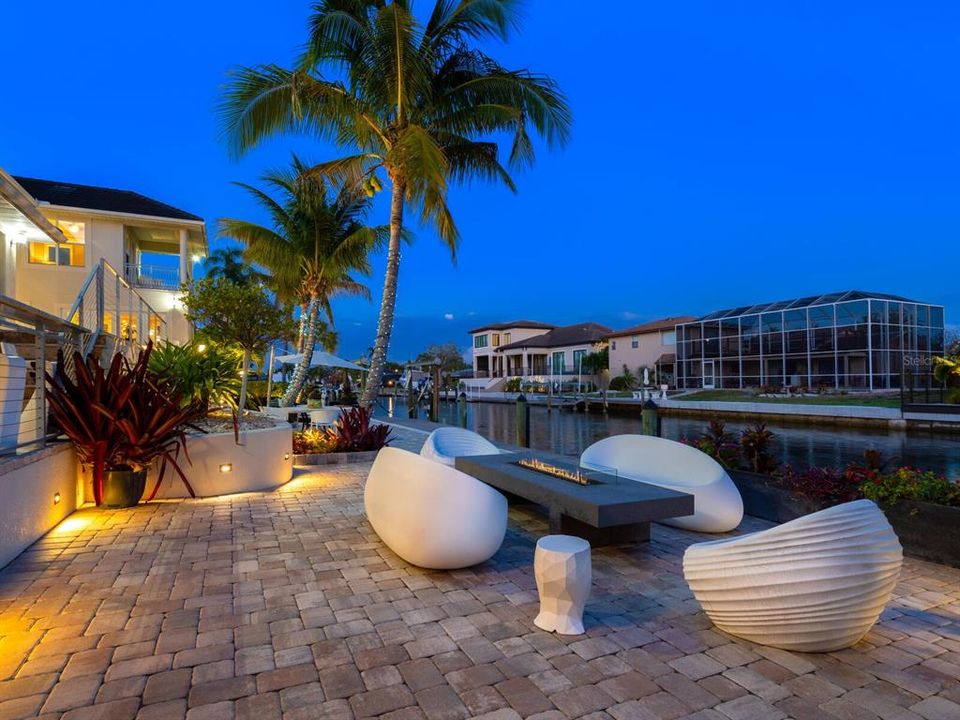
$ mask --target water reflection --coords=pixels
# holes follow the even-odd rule
[[[813,466],[839,466],[861,460],[865,449],[879,449],[888,462],[929,469],[960,480],[960,435],[893,432],[857,428],[781,425],[768,421],[767,426],[775,433],[774,452],[778,462],[791,464],[799,468]],[[640,419],[636,418],[552,411],[540,406],[531,406],[531,447],[576,456],[591,443],[613,434],[640,432]],[[497,442],[514,443],[516,435],[515,405],[483,402],[467,404],[467,427]],[[707,420],[687,418],[663,417],[663,436],[672,439],[697,437],[704,429]],[[440,419],[447,424],[458,424],[458,411],[455,402],[442,402]],[[738,434],[747,423],[727,421],[727,429]],[[400,417],[406,417],[406,406],[399,399],[395,410]],[[382,401],[376,413],[384,417],[388,412],[387,401]]]

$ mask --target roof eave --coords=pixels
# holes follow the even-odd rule
[[[4,199],[53,241],[59,243],[66,243],[67,239],[60,230],[53,225],[40,211],[37,203],[22,186],[0,167],[0,196]]]

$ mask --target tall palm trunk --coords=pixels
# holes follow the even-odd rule
[[[282,406],[289,407],[293,405],[302,392],[307,376],[315,345],[318,325],[317,320],[319,309],[319,303],[316,297],[311,296],[306,312],[307,316],[301,351],[301,358],[296,367],[281,402]]]
[[[390,233],[383,293],[371,363],[360,402],[363,407],[371,408],[377,397],[381,383],[393,324],[396,301],[405,192],[405,181],[394,178],[392,193],[390,221]]]
[[[308,314],[308,308],[306,303],[300,303],[301,312],[299,322],[299,328],[297,346],[297,352],[302,353],[304,348],[304,344],[306,337]]]

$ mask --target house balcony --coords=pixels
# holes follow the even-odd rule
[[[134,287],[162,290],[179,291],[181,284],[179,268],[165,265],[141,264],[126,264],[123,277]]]

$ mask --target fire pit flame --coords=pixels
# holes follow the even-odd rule
[[[575,471],[568,470],[551,464],[536,458],[522,458],[516,462],[520,466],[574,483],[581,485],[587,485],[591,483],[586,475],[582,474],[579,470]]]

